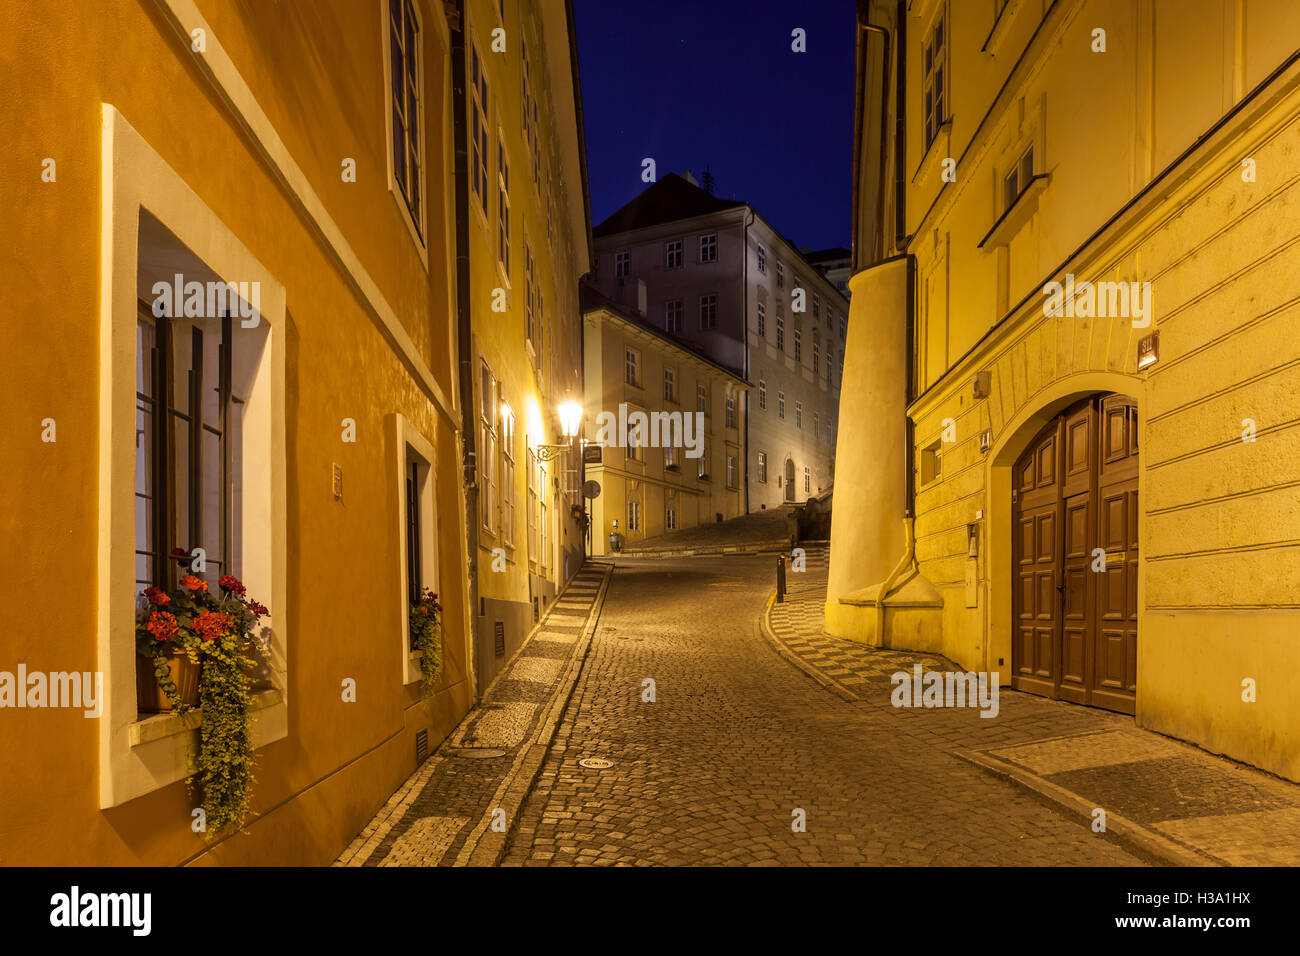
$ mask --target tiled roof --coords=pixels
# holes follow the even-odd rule
[[[669,173],[639,194],[593,229],[593,236],[598,237],[694,217],[727,209],[743,207],[745,202],[719,199],[674,173]]]

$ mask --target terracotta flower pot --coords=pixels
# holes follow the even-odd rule
[[[137,709],[140,714],[170,712],[172,704],[158,682],[151,659],[142,655],[137,655]],[[175,684],[181,702],[188,707],[197,707],[199,703],[199,681],[201,665],[194,663],[184,654],[173,654],[165,658],[172,680]]]

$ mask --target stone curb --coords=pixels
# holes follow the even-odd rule
[[[613,574],[614,566],[597,564],[604,568],[604,577],[593,600],[587,623],[556,690],[548,702],[547,710],[531,742],[522,748],[492,797],[491,807],[505,809],[508,826],[506,833],[489,830],[490,813],[471,831],[453,864],[457,866],[494,866],[499,863],[507,845],[518,824],[519,812],[525,799],[532,789],[543,764],[560,719],[569,703],[583,668]]]
[[[786,646],[777,634],[771,623],[770,616],[775,603],[776,594],[774,590],[769,597],[759,617],[760,632],[777,653],[793,666],[802,671],[823,687],[847,701],[856,702],[863,700],[861,696],[806,662],[797,654]]]
[[[697,548],[652,550],[626,550],[605,555],[604,558],[652,559],[735,554],[750,554],[772,552],[785,552],[792,548],[788,538],[747,545],[706,546]]]
[[[994,775],[1007,779],[1055,804],[1072,816],[1076,816],[1083,821],[1090,821],[1094,806],[1092,802],[1029,771],[984,752],[955,750],[952,754]],[[1106,814],[1106,834],[1115,836],[1167,864],[1184,867],[1211,867],[1228,865],[1219,858],[1191,849],[1129,819],[1109,811]]]

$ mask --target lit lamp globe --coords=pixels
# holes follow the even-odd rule
[[[577,436],[583,414],[582,406],[574,401],[568,401],[561,404],[558,410],[563,434],[566,439],[571,439]]]

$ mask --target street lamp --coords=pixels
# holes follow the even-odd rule
[[[537,457],[543,462],[552,460],[564,450],[569,448],[578,434],[584,410],[579,402],[569,400],[562,403],[558,409],[564,442],[555,444],[538,444],[537,449]]]

